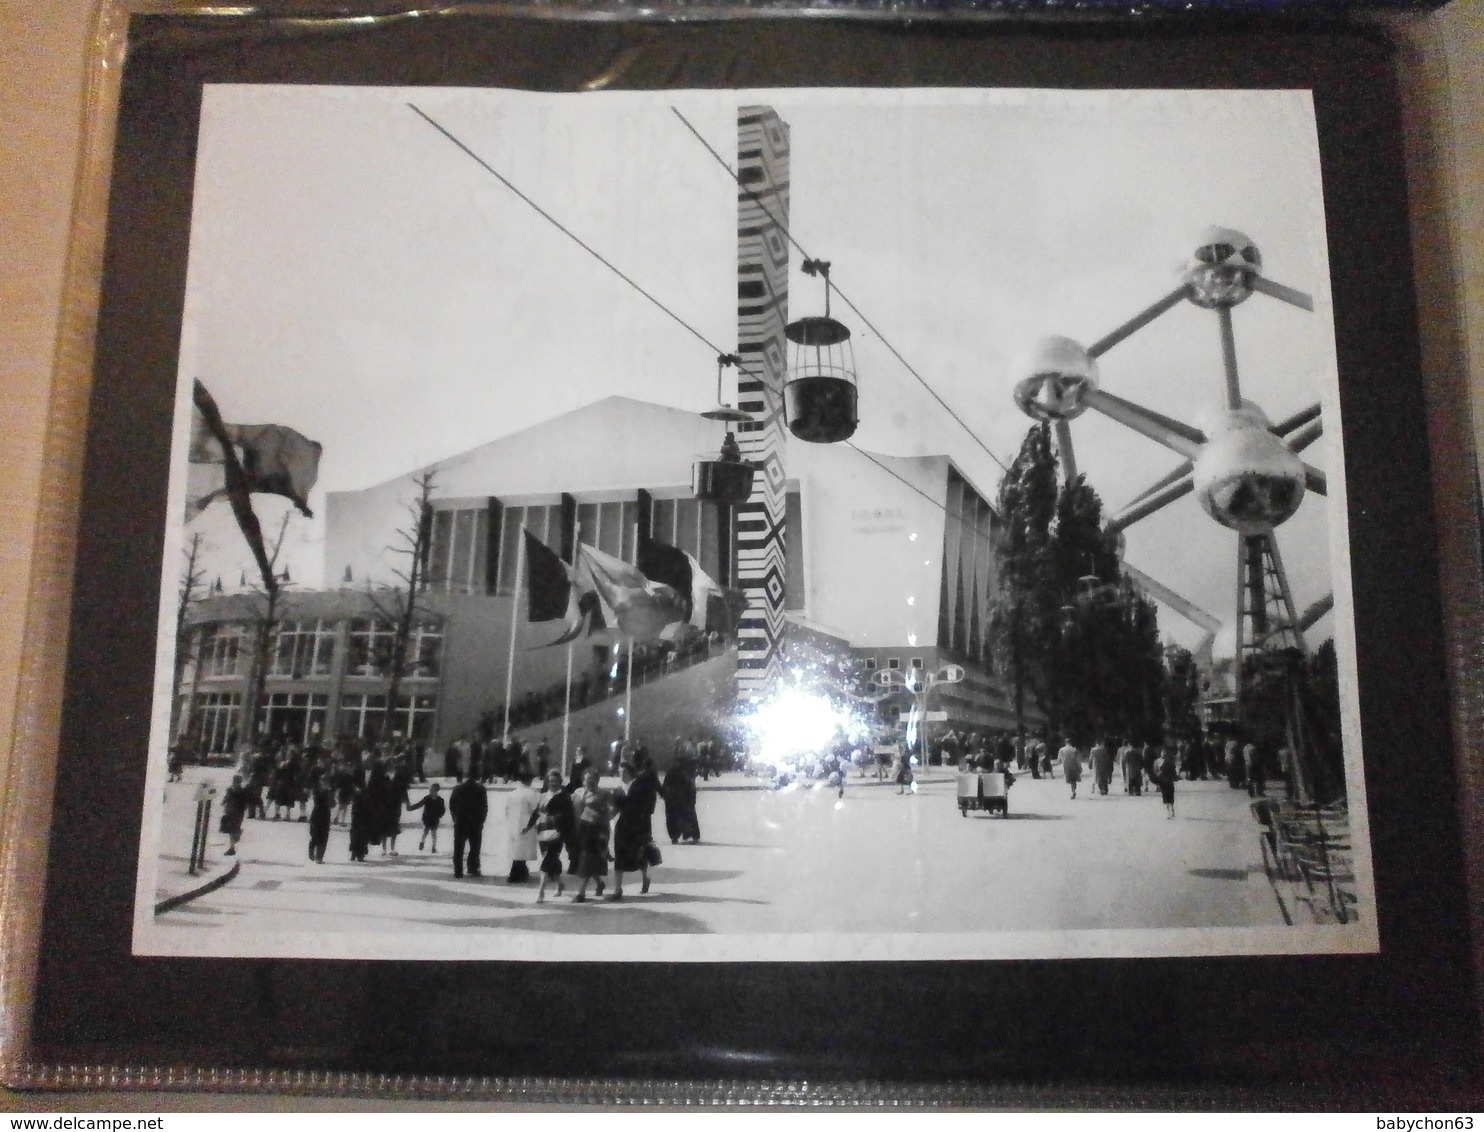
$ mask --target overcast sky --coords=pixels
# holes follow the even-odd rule
[[[714,401],[715,353],[618,279],[408,108],[417,105],[719,348],[735,349],[735,184],[673,114],[672,106],[733,163],[738,105],[771,104],[792,128],[792,234],[811,255],[832,261],[834,282],[997,456],[1008,463],[1029,423],[1011,403],[1006,364],[1038,334],[1061,333],[1091,343],[1172,288],[1197,233],[1209,223],[1241,229],[1261,246],[1268,277],[1315,295],[1314,315],[1257,295],[1234,312],[1243,391],[1275,420],[1324,399],[1329,434],[1304,457],[1330,473],[1331,499],[1309,497],[1278,538],[1301,607],[1330,590],[1331,518],[1339,516],[1333,342],[1317,143],[1305,92],[808,91],[537,94],[500,91],[227,86],[207,88],[199,153],[181,370],[183,407],[193,376],[208,384],[228,421],[288,424],[325,446],[315,510],[327,491],[363,488],[615,393],[700,411]],[[1224,395],[1216,316],[1185,303],[1102,357],[1103,388],[1195,425]],[[932,402],[898,360],[837,301],[833,313],[853,326],[860,379],[860,447],[893,454],[949,453],[992,499],[1000,470],[974,439]],[[1191,495],[1129,530],[1128,560],[1227,622],[1234,614],[1236,536],[1210,522]],[[1078,464],[1113,510],[1179,462],[1154,443],[1090,413],[1073,423]],[[224,503],[193,523],[212,544],[212,570],[231,588],[249,559]],[[288,555],[296,584],[321,585],[320,527],[294,518]],[[790,318],[821,311],[821,284],[799,272],[795,253]],[[1189,644],[1200,633],[1165,611],[1161,626]],[[277,501],[258,496],[266,527],[276,530]]]

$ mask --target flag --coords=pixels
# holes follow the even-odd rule
[[[697,631],[732,635],[746,606],[745,596],[739,591],[722,586],[707,574],[694,556],[683,550],[658,541],[640,532],[636,557],[638,567],[650,580],[668,585],[680,595],[684,606],[683,621]]]
[[[282,425],[244,425],[223,423],[222,428],[244,474],[248,492],[280,495],[290,499],[306,517],[313,517],[306,499],[316,480],[323,446]],[[218,499],[228,497],[225,456],[222,441],[208,425],[199,403],[193,406],[192,431],[189,452],[191,471],[188,481],[187,521],[194,518]]]
[[[585,588],[573,580],[573,568],[522,526],[526,556],[527,618],[531,622],[565,619],[567,623],[559,636],[541,647],[567,643],[608,624],[599,598],[590,583]]]
[[[734,588],[725,587],[707,594],[703,621],[699,627],[708,634],[714,632],[727,637],[735,636],[738,625],[749,604],[744,592]]]
[[[576,585],[581,591],[595,594],[603,612],[612,614],[608,624],[620,633],[637,641],[669,639],[688,618],[690,610],[680,592],[672,585],[649,578],[638,568],[585,544],[579,544],[575,577]]]
[[[567,623],[562,632],[550,645],[563,644],[589,634],[596,630],[607,628],[612,618],[611,609],[606,617],[601,600],[595,591],[582,591],[578,585],[572,584],[567,611]]]
[[[239,528],[253,555],[265,590],[272,597],[278,593],[278,582],[262,535],[261,526],[250,502],[254,483],[245,472],[230,430],[224,422],[214,398],[198,379],[193,385],[193,432],[191,457],[201,462],[190,464],[191,471],[206,469],[220,473],[220,486],[209,486],[202,490],[192,491],[187,504],[186,519],[190,519],[219,495],[226,495]]]
[[[568,614],[572,587],[569,568],[556,553],[544,545],[528,530],[522,527],[526,557],[527,619],[533,622],[556,620]]]

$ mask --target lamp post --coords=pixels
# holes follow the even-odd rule
[[[914,696],[907,727],[907,740],[909,747],[916,741],[916,734],[920,729],[924,764],[927,757],[927,733],[929,696],[934,687],[962,682],[966,670],[959,664],[947,664],[930,673],[917,669],[909,669],[905,672],[898,669],[889,669],[878,672],[876,678],[878,684],[888,688],[900,688]]]

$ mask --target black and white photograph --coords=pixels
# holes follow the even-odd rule
[[[1379,948],[1362,753],[1334,310],[1314,104],[1307,90],[816,89],[535,92],[493,89],[211,84],[205,87],[196,155],[133,943],[135,955],[433,960],[848,961],[1370,953]]]

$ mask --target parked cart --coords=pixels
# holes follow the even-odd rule
[[[981,810],[1006,816],[1008,812],[1008,790],[1011,783],[1004,772],[975,772],[959,773],[957,781],[957,797],[961,815],[966,817],[970,810]]]

